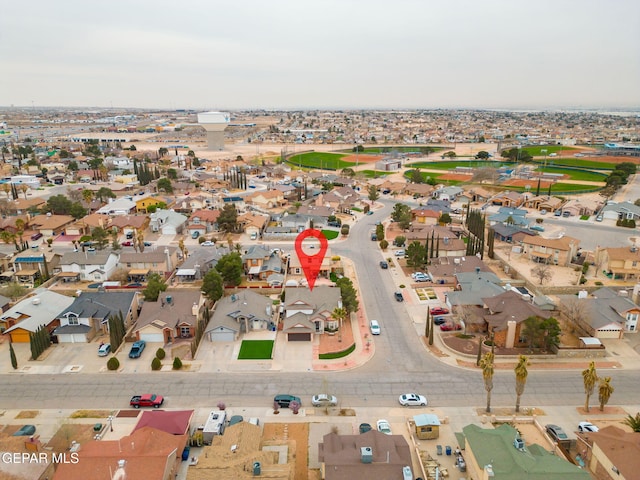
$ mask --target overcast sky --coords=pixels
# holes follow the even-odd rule
[[[3,2],[0,12],[0,106],[78,106],[219,109],[369,108],[465,108],[640,107],[640,1],[636,0],[268,0],[97,1],[89,0],[22,0]]]

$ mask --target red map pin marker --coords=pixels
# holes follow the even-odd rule
[[[319,272],[327,250],[328,242],[325,236],[321,231],[314,229],[306,229],[297,236],[295,242],[295,250],[308,283],[309,289],[313,290],[316,279]],[[309,237],[316,238],[320,244],[319,252],[313,255],[307,255],[304,251],[302,245],[303,241]]]

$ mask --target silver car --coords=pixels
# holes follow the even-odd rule
[[[323,394],[319,394],[312,397],[312,405],[316,407],[329,406],[336,406],[338,402],[336,397],[332,395]]]

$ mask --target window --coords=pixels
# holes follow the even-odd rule
[[[191,336],[190,326],[181,326],[180,329],[180,334],[182,338],[187,338]]]
[[[79,325],[79,319],[77,315],[71,314],[69,315],[68,316],[68,324],[71,325]]]

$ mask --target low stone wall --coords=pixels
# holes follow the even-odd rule
[[[606,348],[600,348],[596,349],[588,348],[579,349],[571,348],[559,348],[557,354],[557,358],[603,358],[607,356]]]

